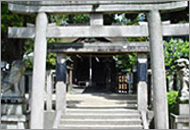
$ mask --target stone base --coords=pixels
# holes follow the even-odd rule
[[[27,109],[26,106],[27,108],[26,104],[1,104],[1,115],[21,115],[26,112]]]
[[[52,129],[53,128],[53,124],[55,119],[56,113],[55,111],[49,112],[45,111],[44,114],[44,129]]]
[[[173,113],[170,114],[171,128],[174,129],[189,129],[189,118],[190,120],[189,115],[189,104],[178,104],[177,107],[177,114],[173,114]]]
[[[180,115],[184,115],[185,114],[189,115],[189,104],[179,104],[178,109],[179,116]]]
[[[176,115],[172,113],[170,115],[170,119],[171,123],[170,121],[171,127],[171,129],[189,129],[189,118],[190,120],[189,115]]]
[[[25,129],[29,128],[29,125],[28,120],[29,120],[28,116],[24,115],[5,115],[1,116],[1,129]]]

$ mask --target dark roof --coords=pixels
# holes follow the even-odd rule
[[[101,38],[79,38],[71,42],[74,43],[90,43],[101,42],[105,42],[103,43],[107,42],[111,42],[111,40],[109,40],[103,37],[99,37]]]
[[[117,42],[126,42],[126,38],[119,38],[121,37],[111,38],[100,37],[98,38],[77,38],[77,39],[72,41],[71,43],[99,43],[103,42],[104,43],[109,42],[107,43],[114,42],[112,43]]]

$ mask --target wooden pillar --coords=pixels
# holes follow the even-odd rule
[[[137,71],[138,77],[137,92],[138,109],[139,111],[143,111],[141,110],[145,111],[147,110],[148,98],[147,83],[147,54],[138,54],[138,68],[137,68],[138,70]]]
[[[168,129],[168,108],[166,90],[166,86],[165,69],[164,60],[163,43],[163,39],[162,34],[163,36],[162,29],[161,20],[159,11],[156,9],[152,9],[148,14],[148,24],[150,39],[151,60],[151,65],[153,77],[153,81],[154,105],[154,112],[155,128],[158,129]]]
[[[61,54],[57,54],[57,58],[56,61],[57,59],[56,68],[56,111],[63,111],[61,112],[65,113],[66,107],[66,72],[67,74],[66,69],[66,59],[65,55]]]
[[[39,13],[38,14],[36,20],[36,26],[34,50],[34,56],[33,75],[32,88],[31,115],[31,123],[30,125],[31,129],[43,129],[44,121],[44,98],[45,82],[46,64],[47,43],[46,36],[46,31],[48,22],[46,13],[41,12]]]

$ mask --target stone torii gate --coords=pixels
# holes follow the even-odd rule
[[[174,11],[186,8],[188,5],[187,1],[179,2],[138,2],[110,1],[87,1],[89,2],[83,1],[84,2],[70,1],[61,2],[55,1],[41,1],[36,2],[13,2],[9,3],[9,10],[14,12],[21,13],[26,13],[28,14],[37,13],[36,22],[35,27],[9,27],[9,38],[35,38],[34,57],[33,79],[32,88],[31,120],[31,129],[38,129],[43,128],[44,114],[44,93],[43,95],[45,84],[46,59],[47,47],[47,42],[46,38],[53,38],[76,37],[146,37],[150,36],[150,46],[151,62],[153,74],[154,107],[155,129],[168,129],[168,113],[166,91],[166,84],[164,63],[163,44],[163,36],[170,36],[189,35],[189,24],[170,24],[162,25],[160,16],[160,12]],[[138,12],[146,12],[148,15],[148,25],[128,26],[103,26],[103,13],[136,13]],[[59,13],[65,14],[76,13],[90,13],[92,17],[91,18],[91,25],[82,27],[76,26],[75,27],[69,26],[62,27],[52,26],[48,24],[47,15],[46,13],[52,13],[50,14]],[[65,83],[64,74],[58,78],[57,86],[58,86],[60,92],[65,92]],[[57,60],[58,64],[64,69],[65,65],[65,57],[61,55],[58,55]],[[140,87],[144,90],[146,88],[146,84],[143,80],[139,83],[138,87]],[[141,63],[146,63],[146,56],[140,56],[138,62]],[[64,97],[57,97],[56,101],[63,101]],[[59,106],[58,105],[58,109],[63,109],[63,104]],[[139,108],[145,110],[148,108]],[[146,101],[146,98],[141,100]],[[146,69],[145,66],[142,68]],[[141,87],[145,87],[144,89]]]

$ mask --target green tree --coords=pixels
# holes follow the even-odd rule
[[[117,56],[118,61],[116,65],[116,67],[120,70],[122,69],[127,71],[131,71],[132,66],[136,64],[137,64],[137,53],[127,53],[129,54],[121,55]],[[139,22],[142,21],[146,20],[145,14],[144,13],[141,13],[137,14],[124,14],[120,22],[119,20],[115,21],[118,23],[121,23],[127,25],[139,25]],[[147,41],[147,37],[127,37],[126,40],[126,42],[142,42]]]
[[[177,111],[176,110],[177,102],[178,92],[176,91],[169,91],[171,92],[167,92],[168,108],[169,113],[176,113]]]
[[[181,39],[173,39],[173,38],[168,42],[164,41],[164,47],[165,63],[166,69],[170,69],[172,71],[176,69],[174,62],[178,59],[182,58],[186,58],[189,59],[189,41],[184,41]]]
[[[130,54],[120,55],[116,56],[117,60],[116,66],[118,70],[122,70],[131,71],[131,69],[133,65],[137,64],[137,53],[130,53],[132,54],[128,53]]]
[[[21,27],[26,25],[27,21],[34,22],[33,17],[35,16],[27,16],[14,13],[13,13],[8,10],[8,6],[7,2],[2,2],[1,5],[1,39],[1,50],[2,60],[8,61],[10,63],[14,60],[20,60],[23,58],[23,54],[24,54],[27,48],[25,45],[26,40],[20,39],[14,39],[8,38],[8,27],[17,26],[17,27]]]

